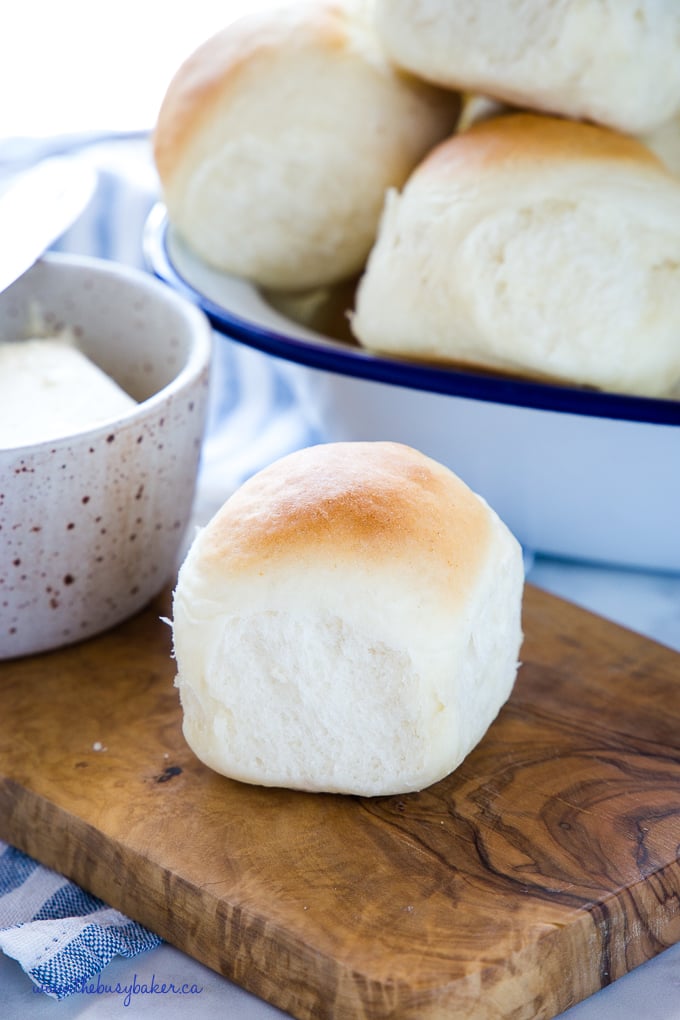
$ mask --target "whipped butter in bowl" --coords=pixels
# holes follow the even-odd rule
[[[41,442],[82,431],[110,418],[127,414],[137,406],[137,402],[80,350],[69,337],[34,338],[0,343],[0,449]]]

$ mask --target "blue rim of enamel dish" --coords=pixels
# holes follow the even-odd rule
[[[151,271],[160,279],[199,306],[218,333],[274,356],[313,368],[376,382],[457,397],[547,411],[644,423],[680,426],[680,400],[639,397],[550,384],[425,364],[377,355],[335,340],[297,338],[259,325],[217,303],[197,289],[174,264],[169,247],[169,225],[165,208],[159,203],[150,213],[144,233],[144,256]]]

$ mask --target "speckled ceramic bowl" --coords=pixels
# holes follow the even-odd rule
[[[0,449],[0,658],[5,659],[50,650],[95,635],[131,616],[173,579],[186,527],[190,519],[206,413],[212,336],[208,321],[200,311],[149,275],[111,262],[87,257],[47,255],[0,297],[0,339],[22,337],[37,313],[47,332],[69,326],[84,353],[139,402],[129,413],[82,433],[31,445]]]

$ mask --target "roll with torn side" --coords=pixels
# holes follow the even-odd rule
[[[169,85],[159,112],[154,137],[154,154],[170,222],[194,253],[214,267],[269,288],[301,290],[346,279],[359,272],[374,240],[386,187],[400,186],[424,153],[454,130],[460,106],[458,94],[438,89],[396,69],[385,57],[362,1],[304,0],[242,17],[201,45],[179,69]]]
[[[248,480],[197,535],[180,570],[174,597],[173,630],[185,739],[198,757],[213,770],[246,783],[368,796],[421,790],[451,772],[480,740],[513,690],[520,647],[523,564],[520,545],[494,511],[447,468],[409,447],[389,442],[320,444],[286,456]]]
[[[617,0],[607,3],[597,0],[522,0],[381,0],[375,0],[375,28],[389,55],[398,65],[434,84],[482,93],[516,106],[597,122],[634,134],[645,133],[680,112],[680,4],[675,0]]]
[[[401,193],[389,193],[379,235],[358,288],[351,329],[362,344],[373,351],[484,368],[610,391],[658,397],[672,396],[680,383],[680,181],[639,141],[604,128],[539,115],[515,114],[484,121],[437,147],[414,172]]]

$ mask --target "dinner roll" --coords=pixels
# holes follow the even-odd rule
[[[352,328],[360,342],[371,350],[442,362],[456,362],[620,392],[657,396],[670,395],[680,381],[680,182],[640,142],[606,129],[555,118],[518,114],[482,122],[436,148],[414,173],[401,194],[389,193],[379,235],[358,289]]]
[[[234,494],[195,539],[180,570],[174,597],[174,643],[186,741],[205,764],[229,777],[255,784],[371,796],[419,790],[450,773],[479,741],[512,691],[521,641],[522,556],[518,542],[488,505],[445,467],[409,447],[389,442],[324,444],[293,453],[255,475]]]
[[[514,105],[595,121],[632,133],[645,132],[680,111],[680,5],[674,0],[582,0],[578,3],[561,0],[431,0],[375,0],[375,26],[389,54],[401,66],[431,82],[488,94]]]
[[[459,106],[458,95],[431,87],[395,69],[384,56],[362,3],[319,1],[291,3],[280,9],[246,15],[206,42],[179,69],[167,91],[158,116],[154,140],[155,160],[170,221],[190,248],[212,266],[271,288],[302,289],[342,280],[361,270],[373,242],[386,187],[400,186],[423,154],[455,128]]]

